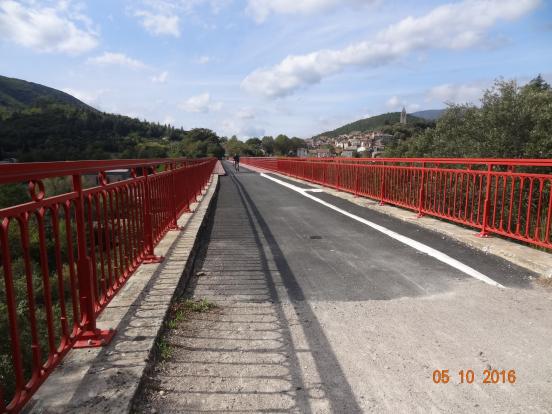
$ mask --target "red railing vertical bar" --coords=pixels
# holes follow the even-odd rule
[[[380,200],[379,205],[384,205],[385,203],[385,186],[386,176],[385,163],[384,161],[380,168],[381,173],[380,184]]]
[[[77,243],[77,278],[78,278],[81,320],[81,332],[76,341],[74,347],[79,348],[96,347],[105,345],[109,343],[116,331],[112,330],[101,330],[96,327],[96,315],[94,290],[92,276],[92,264],[90,258],[87,254],[83,188],[81,176],[77,174],[72,176],[73,184],[73,190],[77,195],[77,199],[75,203],[75,212]]]
[[[486,180],[486,191],[484,203],[483,210],[482,226],[481,231],[478,235],[478,237],[489,237],[489,233],[487,228],[488,226],[488,219],[490,204],[491,190],[492,170],[493,166],[489,163],[487,167]]]
[[[46,213],[44,209],[41,209],[36,213],[38,226],[38,240],[40,248],[40,265],[42,277],[44,301],[44,306],[46,315],[47,333],[48,338],[47,339],[49,350],[48,364],[51,364],[56,352],[53,313],[50,282],[49,277],[50,276],[48,262],[45,232],[45,219]]]
[[[357,197],[358,197],[359,191],[359,170],[360,166],[357,164],[356,164],[353,166],[354,170],[354,196]]]
[[[72,336],[76,335],[79,325],[80,320],[79,315],[78,291],[76,274],[75,269],[74,247],[71,222],[71,201],[68,201],[63,205],[65,214],[66,230],[67,254],[69,273],[69,282],[71,291],[71,295],[73,315],[73,331],[71,335]]]
[[[29,309],[29,320],[31,335],[31,346],[33,369],[31,381],[36,381],[39,376],[39,368],[41,365],[41,352],[38,333],[36,314],[36,303],[33,283],[32,268],[30,260],[30,254],[29,231],[28,222],[29,216],[26,212],[21,219],[20,223],[21,229],[20,235],[24,258],[25,276],[26,280],[28,311]]]
[[[423,162],[421,167],[421,171],[420,184],[418,198],[418,212],[417,217],[419,218],[423,217],[424,213],[424,208],[425,186],[426,164],[427,163]]]
[[[182,229],[178,225],[178,219],[179,215],[178,206],[177,196],[176,177],[175,178],[176,172],[176,164],[171,164],[170,178],[171,196],[170,194],[171,206],[171,223],[169,229],[174,231],[178,231]]]
[[[10,405],[8,405],[8,409],[17,405],[19,399],[22,398],[21,394],[24,388],[25,383],[23,375],[23,369],[22,352],[17,321],[17,305],[14,290],[14,284],[8,235],[9,231],[10,221],[7,217],[2,220],[0,231],[0,242],[1,246],[6,300],[6,304],[8,312],[9,330],[10,343],[12,356],[12,364],[15,376],[15,394]]]
[[[546,232],[545,230],[544,242],[547,243],[551,243],[550,236],[551,238],[551,234],[550,234],[552,226],[552,180],[550,180],[549,189],[549,195],[548,193],[549,198],[548,211],[547,218],[545,226]]]
[[[145,245],[145,255],[143,262],[147,264],[162,262],[164,258],[161,256],[156,256],[154,253],[154,237],[152,221],[151,191],[151,186],[148,168],[143,169],[145,191],[144,192],[144,202],[143,206],[144,216],[144,236],[143,234]]]
[[[61,350],[67,345],[67,341],[69,334],[67,319],[65,299],[65,290],[62,265],[60,236],[59,231],[59,225],[58,208],[56,204],[53,209],[52,222],[54,233],[54,247],[55,255],[56,271],[58,278],[58,290],[60,310],[61,338],[61,342],[58,349]]]
[[[534,241],[535,240],[539,240],[539,231],[541,223],[541,215],[542,199],[543,193],[544,181],[543,179],[539,179],[539,196],[537,208],[537,213],[535,229],[533,236]]]
[[[530,179],[530,183],[529,194],[527,203],[526,216],[526,224],[525,229],[524,236],[528,238],[529,236],[531,221],[531,206],[533,198],[534,179]]]

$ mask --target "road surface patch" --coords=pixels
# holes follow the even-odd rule
[[[495,286],[500,288],[504,288],[504,286],[478,271],[451,257],[437,250],[415,240],[388,229],[382,226],[346,211],[312,195],[303,189],[292,184],[263,173],[260,173],[261,176],[297,192],[310,199],[331,209],[366,225],[390,237],[411,247],[436,259],[472,277],[490,285]]]

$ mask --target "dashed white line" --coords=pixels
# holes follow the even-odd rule
[[[313,191],[308,189],[304,189],[270,176],[261,172],[261,176],[299,193],[308,198],[333,210],[364,224],[388,236],[409,246],[434,258],[474,278],[493,286],[504,288],[504,286],[476,270],[449,256],[444,253],[422,243],[393,231],[375,223],[353,214],[307,193]]]

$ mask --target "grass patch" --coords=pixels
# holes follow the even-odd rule
[[[217,307],[216,304],[206,299],[196,300],[187,299],[174,303],[171,307],[171,318],[167,321],[166,326],[172,330],[176,329],[181,322],[187,320],[188,314],[192,312],[203,313],[207,312]]]
[[[171,357],[172,353],[172,348],[165,338],[160,338],[156,343],[157,350],[162,361],[166,360]]]
[[[195,301],[191,299],[187,299],[181,304],[185,309],[194,312],[202,313],[207,312],[212,309],[216,308],[217,306],[216,304],[206,299],[197,300]]]

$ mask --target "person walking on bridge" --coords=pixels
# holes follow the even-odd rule
[[[239,172],[239,168],[240,158],[239,154],[236,153],[233,158],[234,162],[234,166],[235,170]]]

